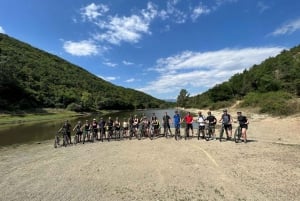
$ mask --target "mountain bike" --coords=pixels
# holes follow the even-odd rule
[[[219,141],[221,142],[222,141],[225,128],[224,129],[224,125],[222,122],[222,124],[219,136]]]
[[[105,127],[100,127],[100,141],[102,142],[105,140],[103,139],[107,137],[106,136]]]
[[[75,134],[73,140],[73,144],[77,145],[76,144],[78,143],[79,137],[77,134]]]
[[[95,142],[95,138],[96,140],[98,130],[96,129],[92,129],[91,136],[90,135],[90,140],[91,142]]]
[[[167,138],[169,137],[167,136],[172,134],[170,133],[168,125],[164,125],[164,134],[165,138]]]
[[[205,140],[208,141],[211,139],[214,139],[212,138],[213,134],[214,125],[207,125],[206,130],[205,136]]]
[[[225,129],[225,126],[223,122],[222,125],[220,132],[219,141],[221,142],[223,138],[224,130],[226,133],[226,140],[230,140],[229,135],[228,137],[229,133],[228,135],[228,130]]]
[[[62,131],[62,132],[63,138],[63,142],[62,146],[67,147],[70,143],[69,144],[70,140],[68,136],[67,133],[68,132]]]
[[[240,126],[238,126],[235,130],[234,135],[234,139],[235,143],[238,143],[241,139],[242,134],[242,130]]]
[[[108,132],[107,137],[107,141],[111,141],[109,140],[112,139],[114,132],[114,131],[113,127],[109,127],[107,128]]]
[[[200,135],[202,132],[202,139],[206,138],[205,137],[205,126],[201,126],[199,125],[197,133],[198,139],[199,141],[201,136]]]
[[[175,138],[176,142],[181,136],[180,135],[180,126],[175,125]]]
[[[54,148],[57,148],[60,144],[60,140],[59,133],[58,131],[55,135],[54,140]]]

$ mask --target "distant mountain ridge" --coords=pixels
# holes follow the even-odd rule
[[[122,109],[151,108],[164,107],[167,103],[142,92],[114,85],[90,73],[82,68],[51,54],[36,48],[4,34],[0,34],[0,110],[5,110],[24,109],[38,107],[50,107],[69,108],[75,110],[104,109]]]

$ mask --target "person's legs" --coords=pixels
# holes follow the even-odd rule
[[[243,137],[245,144],[247,141],[247,134],[246,133],[247,129],[246,128],[242,128],[242,139]]]

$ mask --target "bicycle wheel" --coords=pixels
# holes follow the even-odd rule
[[[236,128],[234,134],[234,139],[235,143],[238,143],[239,141],[239,136],[238,138],[239,132],[239,128]]]
[[[205,140],[208,141],[210,140],[211,133],[209,132],[212,131],[208,128],[205,133],[205,131],[204,130],[205,134]]]
[[[74,137],[73,141],[73,145],[74,143],[76,145],[78,142],[78,137],[77,133]]]
[[[59,141],[58,136],[55,136],[54,144],[54,148],[57,148],[59,144]]]
[[[221,143],[223,136],[224,132],[224,128],[223,125],[220,131],[219,140]]]
[[[67,137],[68,139],[67,135],[64,135],[63,140],[63,146],[66,147],[68,142],[68,141]]]

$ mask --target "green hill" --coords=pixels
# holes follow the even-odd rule
[[[107,109],[125,109],[148,108],[155,108],[165,106],[166,102],[155,98],[142,92],[114,85],[108,82],[103,80],[80,67],[72,64],[56,56],[43,51],[3,34],[0,34],[0,110],[12,110],[49,107],[50,108],[68,108],[74,110]]]
[[[245,107],[256,107],[260,108],[260,111],[277,115],[286,115],[295,113],[300,111],[299,97],[300,95],[300,45],[289,50],[285,50],[275,57],[267,59],[259,65],[254,65],[248,70],[244,70],[244,72],[233,75],[229,80],[215,86],[204,93],[199,95],[187,98],[187,106],[204,108],[203,107],[214,109],[229,106],[237,100],[242,100],[240,106]]]

